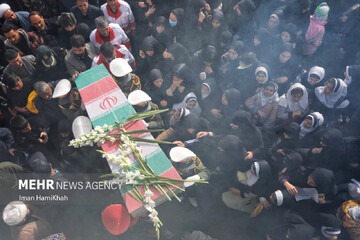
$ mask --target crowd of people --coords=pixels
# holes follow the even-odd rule
[[[176,234],[171,234],[172,228],[166,229],[163,239],[214,239],[206,234],[218,239],[347,239],[360,240],[360,185],[356,180],[360,180],[360,114],[358,89],[360,78],[360,2],[356,0],[235,0],[186,0],[180,1],[136,0],[23,0],[0,4],[0,65],[1,77],[0,100],[0,182],[2,195],[6,196],[23,173],[42,174],[56,181],[69,181],[63,174],[74,173],[85,178],[90,173],[102,174],[112,172],[96,147],[73,148],[68,145],[78,134],[75,126],[83,124],[81,116],[88,116],[75,82],[79,74],[103,64],[137,112],[164,109],[168,111],[145,119],[149,129],[166,129],[154,135],[155,139],[174,143],[160,146],[183,178],[199,175],[210,183],[193,185],[183,194],[182,218],[195,211],[202,218],[190,228]],[[44,206],[34,206],[27,202],[8,203],[14,199],[3,198],[4,220],[10,226],[13,240],[41,239],[55,232],[66,232],[45,239],[71,239],[71,231],[50,225],[53,220],[45,221],[38,214]],[[193,156],[176,161],[170,154],[178,147]],[[18,210],[22,218],[14,220],[14,209]],[[204,232],[184,233],[197,230]],[[238,231],[240,221],[243,229]]]

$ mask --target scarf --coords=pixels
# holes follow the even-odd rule
[[[265,106],[266,105],[270,102],[274,101],[278,101],[279,97],[278,96],[277,90],[278,92],[278,87],[276,83],[272,82],[267,83],[269,84],[265,84],[265,85],[262,89],[258,94],[260,96],[261,102],[261,106]],[[265,97],[264,93],[264,89],[269,85],[273,85],[275,89],[273,96],[269,97]]]
[[[323,124],[324,120],[324,118],[322,114],[318,112],[314,112],[310,114],[305,117],[310,117],[312,120],[312,125],[310,128],[306,128],[304,125],[304,120],[300,125],[301,129],[300,134],[301,137],[303,137],[309,133],[314,131],[315,129]]]
[[[285,94],[280,97],[279,101],[279,105],[284,107],[288,107],[292,113],[293,112],[300,110],[303,114],[305,112],[308,106],[308,94],[306,89],[303,85],[299,83],[294,83],[287,92],[285,96]],[[296,88],[301,88],[303,91],[303,95],[300,101],[296,102],[293,102],[291,96],[291,91]]]
[[[332,92],[328,94],[324,94],[324,86],[317,87],[315,90],[315,94],[319,101],[324,104],[327,108],[334,108],[336,104],[341,97],[346,97],[347,93],[347,87],[346,83],[342,80],[338,78],[335,79],[335,84],[334,88]],[[347,99],[340,104],[335,108],[344,108],[350,103]]]
[[[260,167],[258,162],[254,162],[251,167],[251,169],[254,173],[252,173],[249,169],[246,173],[247,179],[247,185],[251,187],[252,186],[258,181],[259,177],[259,173]],[[255,173],[255,175],[253,174]]]
[[[117,2],[117,10],[115,14],[112,11],[109,6],[109,4],[106,5],[106,9],[109,16],[114,18],[117,19],[122,15],[122,12],[120,10],[120,2]]]
[[[319,82],[324,78],[325,74],[325,69],[321,67],[317,66],[313,66],[309,71],[307,80],[311,86],[310,80],[309,82],[310,76],[310,75],[314,74],[320,77],[319,81],[317,82]]]
[[[95,41],[100,44],[103,44],[105,42],[99,32],[100,31],[96,31],[95,34]],[[110,38],[109,40],[110,42],[114,40],[115,39],[115,35],[113,30],[109,27],[110,34]]]

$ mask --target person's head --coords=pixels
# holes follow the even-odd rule
[[[184,63],[175,64],[172,70],[173,74],[173,83],[178,84],[179,84],[186,87],[192,85],[193,83],[193,74],[194,74],[191,68]]]
[[[70,136],[72,133],[72,122],[70,120],[66,119],[63,119],[59,121],[58,126],[58,131],[60,135],[62,138],[66,138]]]
[[[316,8],[314,16],[316,20],[321,21],[325,21],[327,20],[330,9],[330,8],[326,2],[323,2]]]
[[[269,29],[273,29],[277,27],[279,25],[280,21],[279,16],[276,14],[274,13],[270,15],[269,19],[267,24]]]
[[[74,34],[76,35],[71,36],[70,41],[72,47],[72,51],[75,55],[79,56],[83,56],[85,52],[85,40],[83,36],[79,34]]]
[[[277,88],[275,84],[271,82],[270,82],[266,84],[265,83],[263,93],[266,98],[272,97],[275,93],[277,91],[276,87]]]
[[[58,21],[61,27],[65,29],[66,31],[70,32],[74,30],[75,30],[77,21],[73,13],[64,12],[59,16]]]
[[[173,12],[171,12],[169,18],[169,23],[171,27],[175,27],[178,23],[178,20],[176,14]]]
[[[84,16],[87,15],[88,7],[88,0],[76,0],[76,4],[78,8],[80,11]]]
[[[299,102],[302,98],[304,94],[304,92],[302,88],[298,87],[291,90],[291,100],[294,102]]]
[[[294,122],[291,122],[285,126],[283,131],[283,135],[285,139],[298,139],[300,134],[301,128],[298,123]]]
[[[281,39],[283,43],[291,43],[295,42],[297,28],[295,24],[291,23],[289,23],[285,25],[281,32]]]
[[[20,201],[13,201],[6,205],[4,209],[2,214],[3,220],[6,224],[12,227],[19,227],[25,224],[25,222],[27,219],[27,215],[30,214],[30,210],[26,204]]]
[[[281,48],[279,56],[279,59],[280,63],[284,64],[285,63],[290,60],[290,59],[292,55],[292,45],[289,43],[284,43]]]
[[[325,82],[324,85],[324,94],[327,95],[331,93],[332,92],[333,92],[336,82],[336,79],[335,78],[331,78],[331,79]]]
[[[210,88],[208,84],[204,83],[202,85],[202,90],[201,88],[202,95],[206,95],[206,96],[210,94]]]
[[[55,52],[45,45],[41,45],[36,49],[37,61],[37,62],[39,65],[39,67],[41,63],[43,68],[46,71],[50,70],[53,67],[57,65],[56,56],[55,57]]]
[[[221,27],[222,22],[224,18],[224,15],[222,11],[215,10],[212,17],[212,27],[213,29],[217,29]]]
[[[268,30],[264,28],[260,28],[256,33],[254,37],[253,43],[255,47],[261,44],[262,46],[266,46],[268,47],[270,42],[269,39],[270,39],[270,35]]]
[[[117,7],[117,0],[107,0],[107,4],[110,6],[108,7],[115,8]]]
[[[313,118],[309,115],[307,115],[304,120],[304,127],[307,128],[311,128],[313,125]]]
[[[12,24],[4,24],[1,30],[3,34],[11,43],[16,45],[19,41],[20,39],[20,35],[17,29],[16,31],[14,27]]]
[[[12,49],[7,49],[5,52],[5,58],[9,63],[15,67],[21,67],[23,64],[23,62],[20,55],[16,50]]]
[[[39,12],[34,11],[29,14],[29,20],[32,26],[38,30],[38,31],[42,31],[45,30],[45,26],[46,28],[45,22],[43,16],[41,16]]]
[[[245,67],[253,64],[256,60],[256,54],[252,52],[248,52],[241,54],[241,56],[239,58],[239,66],[241,67]]]
[[[263,83],[267,82],[268,78],[268,71],[266,67],[263,66],[259,66],[261,67],[256,68],[255,72],[255,76],[256,80],[259,84],[265,84]]]
[[[312,187],[316,187],[316,184],[314,180],[311,176],[312,175],[309,175],[307,180],[307,184]]]
[[[43,81],[38,81],[40,82],[36,82],[33,86],[34,91],[36,92],[39,97],[47,100],[51,99],[52,94],[52,90],[50,86],[45,82]]]
[[[97,29],[97,30],[101,36],[108,37],[110,33],[109,24],[107,20],[104,16],[100,16],[95,19],[95,25]]]
[[[190,110],[194,108],[197,103],[197,98],[195,97],[191,97],[187,99],[186,102],[186,109]]]
[[[319,81],[320,83],[320,76],[316,74],[310,74],[309,79],[309,83],[312,85],[314,85],[318,83]]]
[[[100,52],[104,57],[107,61],[111,62],[115,57],[115,49],[114,45],[110,42],[104,42],[101,46],[100,48]]]
[[[167,26],[168,20],[163,16],[159,16],[155,19],[154,23],[155,29],[158,34],[160,34],[164,32],[165,28],[166,24]]]
[[[2,16],[0,12],[0,17],[2,17],[9,22],[13,22],[17,20],[17,16],[16,15],[11,9],[9,5],[5,4],[1,4],[0,7],[1,10],[5,10],[5,11],[2,15]],[[1,8],[6,7],[3,9]]]
[[[203,61],[203,62],[205,66],[210,66],[215,62],[217,54],[216,52],[216,48],[215,47],[211,45],[208,45],[202,49]]]
[[[28,162],[31,169],[34,173],[39,174],[44,174],[44,176],[50,176],[51,172],[52,172],[52,168],[51,164],[47,161],[46,157],[40,152],[36,152],[29,157]]]
[[[10,119],[10,126],[18,132],[25,133],[30,132],[31,130],[31,126],[29,122],[22,116],[20,115],[16,115]]]
[[[231,44],[228,51],[230,60],[234,61],[235,60],[243,53],[244,53],[244,45],[242,41],[238,40],[234,40]]]
[[[3,79],[3,83],[9,88],[12,90],[17,91],[18,91],[22,90],[23,86],[23,83],[21,79],[13,73],[9,74],[10,73],[4,73]]]
[[[157,49],[158,41],[154,38],[155,37],[149,36],[145,38],[140,46],[140,50],[144,51],[147,56],[152,57]]]
[[[155,87],[159,88],[161,87],[163,83],[163,79],[161,71],[158,69],[152,69],[149,74],[149,79],[153,84]]]

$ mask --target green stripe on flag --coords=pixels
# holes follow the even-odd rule
[[[111,110],[106,112],[91,119],[92,123],[94,127],[99,126],[104,126],[105,124],[110,125],[115,124],[117,120],[119,122],[120,122],[124,120],[130,115],[136,113],[134,109],[130,103],[126,102],[117,107],[112,108]]]
[[[169,160],[168,159],[165,154],[161,149],[162,148],[158,148],[158,149],[146,156],[145,157],[146,160],[149,166],[159,175],[160,175],[169,169],[173,167]]]
[[[87,72],[81,73],[77,78],[76,76],[75,82],[77,86],[78,90],[82,90],[81,89],[86,87],[106,77],[110,74],[103,64],[99,65],[86,71]]]

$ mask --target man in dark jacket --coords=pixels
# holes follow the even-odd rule
[[[44,17],[39,13],[35,11],[34,11],[29,14],[29,19],[32,26],[32,30],[31,35],[36,35],[40,40],[44,42],[44,44],[50,47],[56,47],[58,44],[57,39],[57,35],[59,26],[55,23],[51,21],[49,20],[51,19],[44,19]]]
[[[85,24],[89,25],[90,29],[95,29],[95,18],[100,17],[98,16],[103,16],[103,12],[97,7],[88,3],[88,0],[76,0],[76,5],[72,7],[71,12],[74,14],[78,24],[83,23],[87,23]]]

